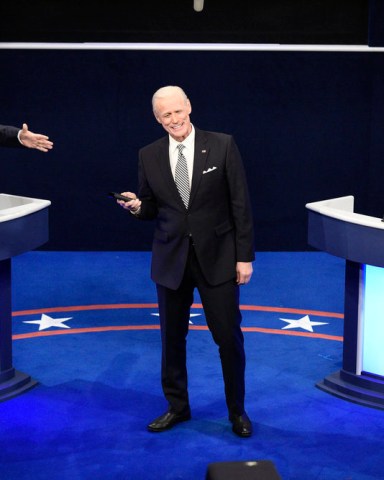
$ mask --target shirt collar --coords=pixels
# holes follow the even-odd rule
[[[169,144],[172,151],[176,150],[177,146],[181,143],[188,149],[193,147],[195,139],[195,130],[192,124],[191,125],[191,131],[189,135],[181,142],[176,141],[173,137],[169,136]]]

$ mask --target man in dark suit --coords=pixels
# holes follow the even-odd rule
[[[149,424],[149,432],[160,432],[191,418],[187,386],[186,353],[186,340],[194,288],[199,290],[208,326],[219,349],[225,386],[226,402],[233,431],[242,438],[252,435],[252,424],[244,409],[245,384],[244,380],[245,366],[244,340],[240,325],[239,286],[248,283],[251,277],[254,255],[252,214],[243,164],[237,147],[232,137],[226,134],[202,131],[194,127],[190,122],[191,103],[181,88],[171,86],[159,89],[153,96],[153,110],[156,119],[167,132],[167,136],[141,149],[139,153],[139,196],[131,192],[122,193],[134,200],[117,202],[124,208],[130,211],[139,219],[147,220],[156,219],[152,255],[151,275],[157,287],[162,341],[162,386],[169,410]],[[184,164],[184,177],[180,172],[180,164]]]
[[[37,149],[41,151],[46,152],[53,148],[53,142],[50,141],[48,136],[34,133],[28,130],[28,126],[24,122],[22,129],[12,126],[0,125],[0,146],[9,147],[24,147]]]

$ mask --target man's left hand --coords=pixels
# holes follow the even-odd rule
[[[236,270],[237,276],[236,280],[238,285],[242,285],[246,284],[250,281],[253,271],[252,262],[237,262],[236,265]]]

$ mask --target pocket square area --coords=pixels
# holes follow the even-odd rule
[[[203,174],[209,173],[215,170],[216,169],[218,168],[215,166],[212,167],[208,168],[208,169],[203,171]]]

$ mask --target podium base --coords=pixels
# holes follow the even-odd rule
[[[334,373],[325,378],[320,382],[316,384],[319,389],[343,399],[359,404],[370,407],[384,410],[384,378],[363,373],[359,375],[352,374],[343,370]]]
[[[12,375],[4,381],[0,381],[0,402],[5,401],[21,394],[37,385],[38,382],[34,380],[28,375],[16,370],[13,370]]]

